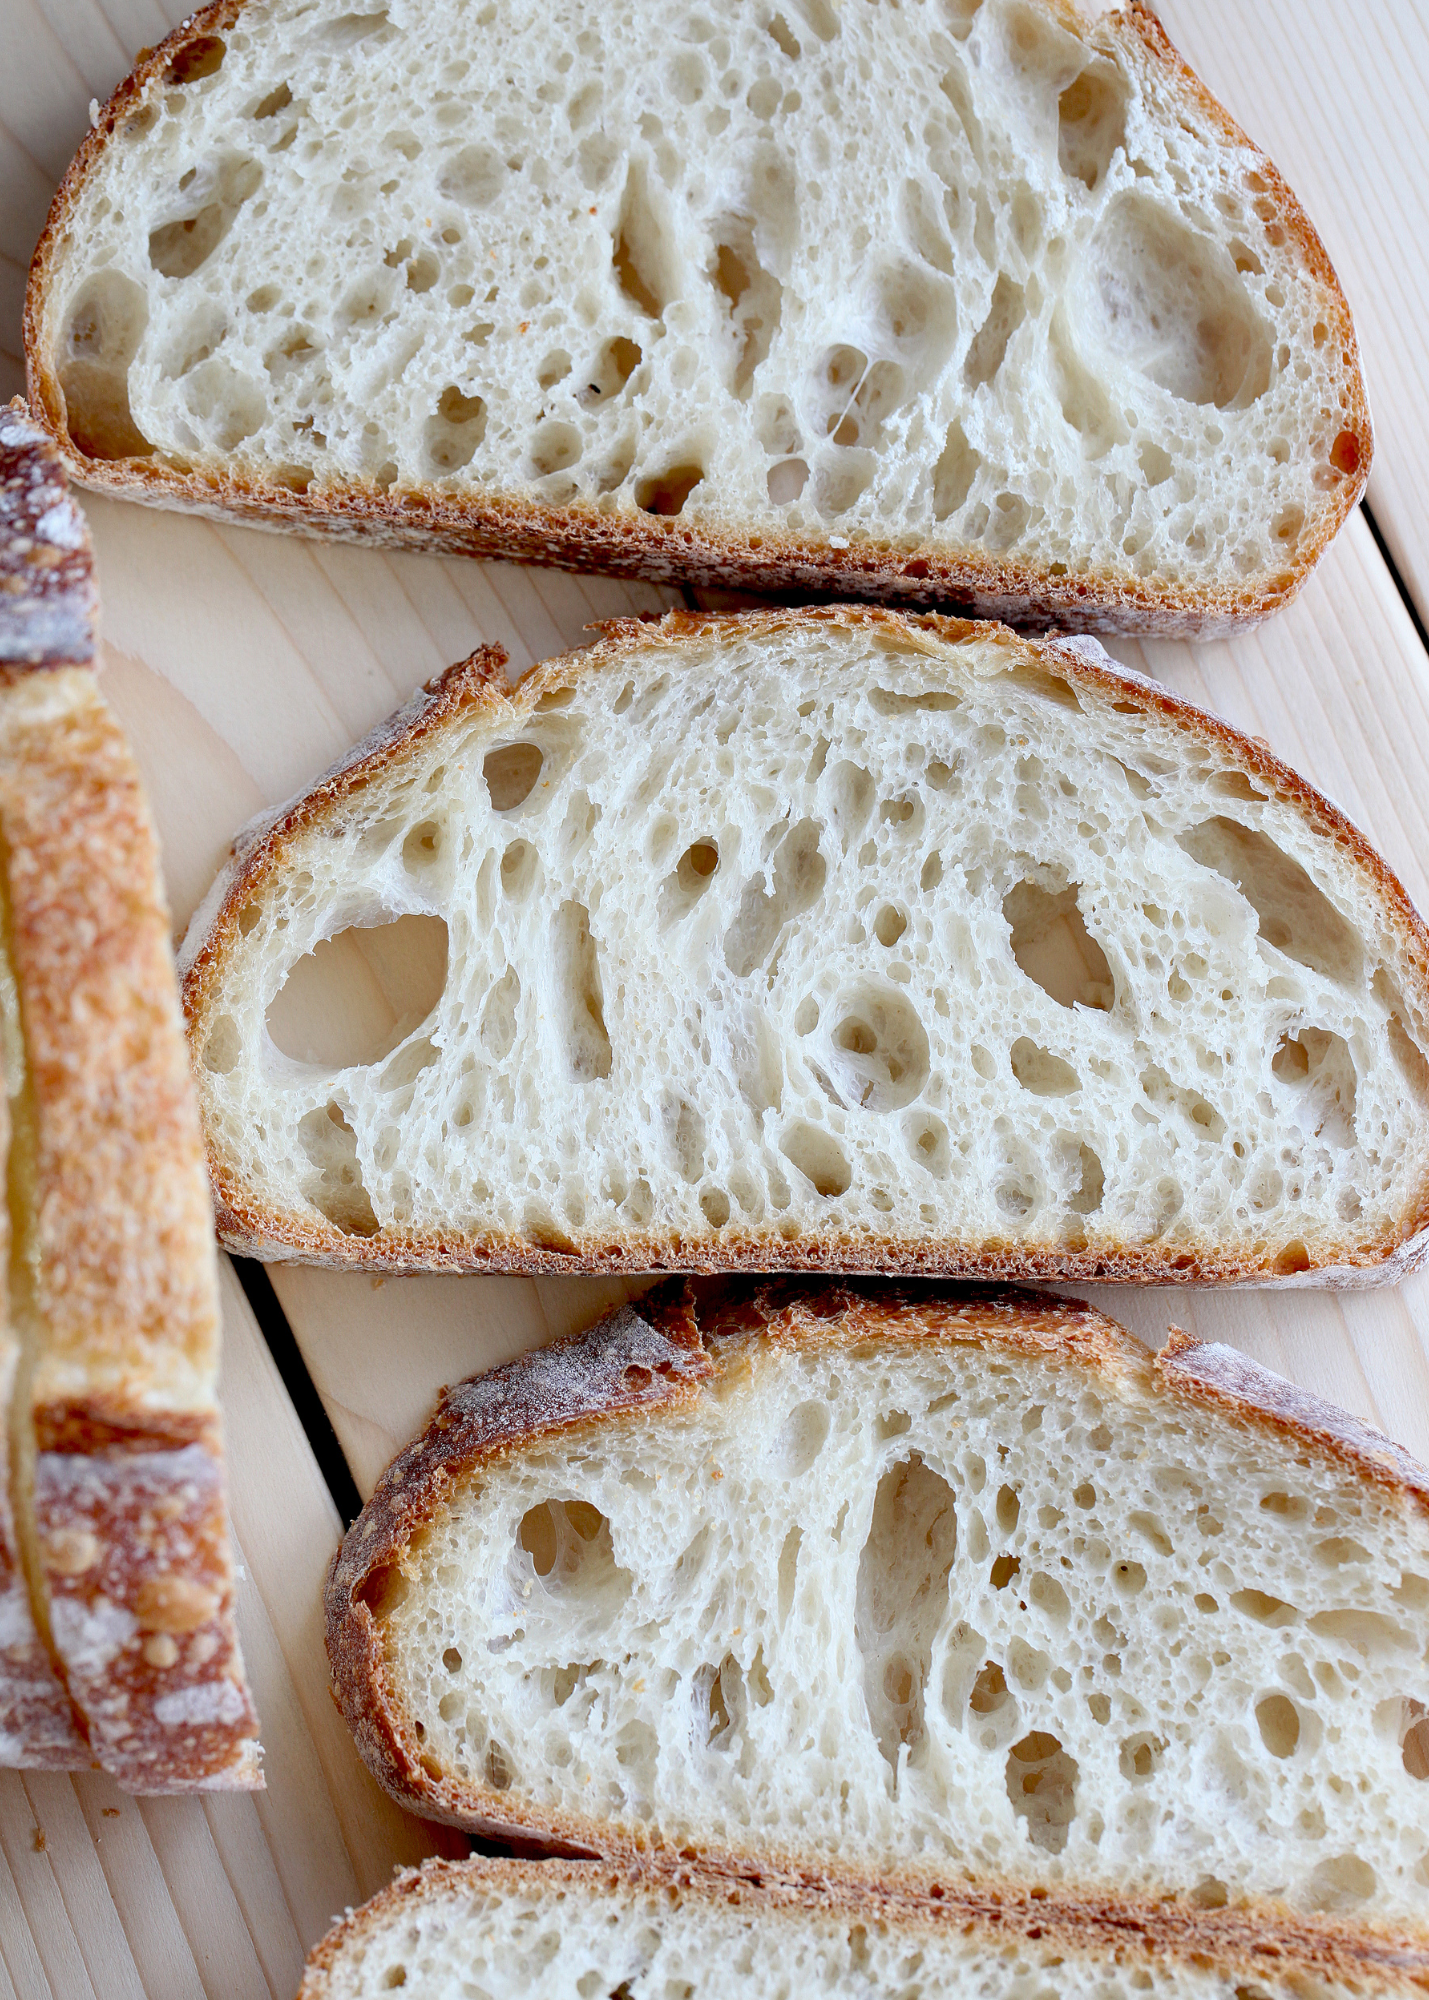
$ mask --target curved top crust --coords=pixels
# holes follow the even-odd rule
[[[50,433],[34,422],[19,398],[0,408],[0,672],[10,668],[92,663],[95,652],[97,599],[88,534],[82,514],[67,490],[59,454]]]
[[[999,556],[975,541],[958,548],[838,530],[839,524],[794,532],[680,513],[669,516],[626,502],[615,512],[581,498],[554,505],[530,482],[525,489],[460,491],[445,479],[388,486],[366,475],[327,473],[297,480],[235,452],[180,455],[153,450],[130,423],[129,455],[92,455],[69,431],[58,356],[66,261],[82,227],[86,192],[112,144],[170,92],[208,74],[248,0],[213,0],[139,60],[96,117],[58,190],[31,264],[24,319],[28,387],[35,414],[52,432],[74,477],[98,490],[211,516],[280,525],[301,533],[474,556],[504,556],[551,565],[705,585],[965,608],[979,616],[1092,631],[1207,637],[1253,625],[1295,597],[1365,490],[1373,452],[1372,424],[1351,311],[1323,244],[1293,191],[1179,55],[1151,9],[1138,0],[1092,24],[1070,0],[1046,0],[1047,11],[1087,42],[1090,61],[1114,49],[1157,97],[1201,124],[1238,155],[1261,217],[1273,217],[1282,254],[1293,254],[1317,293],[1318,358],[1334,377],[1327,388],[1340,427],[1304,526],[1288,555],[1281,543],[1250,579],[1193,586],[1142,573],[1118,556],[1072,574],[1034,549]]]
[[[306,834],[361,808],[361,794],[460,717],[489,718],[492,731],[517,730],[544,701],[596,673],[617,673],[630,654],[828,626],[887,637],[929,651],[970,638],[994,643],[1009,659],[1039,661],[1066,682],[1126,710],[1169,721],[1211,750],[1231,780],[1238,776],[1294,810],[1366,877],[1406,974],[1405,1004],[1429,1033],[1429,931],[1396,874],[1346,814],[1260,742],[1112,659],[1093,637],[1058,635],[1027,639],[1002,627],[948,617],[845,605],[724,613],[671,612],[660,618],[609,621],[596,626],[598,641],[533,668],[513,690],[505,677],[500,647],[485,647],[437,676],[337,762],[307,791],[256,817],[235,836],[227,862],[194,915],[179,952],[185,1011],[194,1045],[200,1045],[245,908],[284,872]],[[1244,1281],[1281,1286],[1333,1286],[1397,1282],[1419,1266],[1429,1249],[1429,1168],[1415,1185],[1396,1228],[1375,1243],[1293,1269],[1208,1250],[1188,1260],[1155,1243],[1048,1254],[1034,1248],[995,1253],[949,1247],[920,1238],[848,1248],[834,1238],[744,1241],[733,1224],[712,1250],[633,1229],[606,1251],[573,1253],[512,1236],[495,1248],[458,1242],[408,1224],[363,1237],[342,1232],[314,1210],[311,1217],[278,1210],[236,1173],[212,1143],[209,1161],[222,1238],[237,1250],[262,1257],[395,1269],[656,1270],[880,1269],[976,1279],[1165,1282]]]
[[[1180,1898],[1128,1898],[1066,1885],[1046,1890],[974,1879],[956,1869],[933,1890],[896,1872],[872,1882],[834,1876],[797,1852],[723,1853],[675,1856],[659,1845],[633,1847],[617,1825],[516,1800],[469,1775],[457,1782],[423,1754],[390,1675],[382,1619],[414,1548],[453,1496],[507,1458],[554,1441],[598,1453],[606,1424],[634,1425],[697,1405],[740,1365],[748,1344],[856,1348],[872,1343],[972,1344],[1003,1356],[1061,1358],[1091,1372],[1121,1401],[1180,1403],[1365,1479],[1421,1521],[1429,1514],[1429,1470],[1373,1429],[1224,1346],[1200,1344],[1178,1331],[1154,1357],[1124,1329],[1085,1302],[1028,1290],[771,1279],[755,1283],[668,1281],[588,1329],[443,1391],[429,1426],[392,1461],[332,1561],[325,1590],[326,1636],[334,1693],[369,1767],[396,1799],[423,1815],[572,1856],[593,1856],[628,1874],[676,1872],[690,1860],[717,1878],[750,1878],[783,1894],[868,1894],[900,1899],[920,1916],[1048,1929],[1078,1946],[1134,1939],[1145,1948],[1267,1963],[1286,1960],[1345,1977],[1377,1968],[1429,1981],[1429,1954],[1419,1937],[1296,1915],[1285,1907],[1203,1909]]]

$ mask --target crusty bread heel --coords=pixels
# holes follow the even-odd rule
[[[0,1353],[8,1406],[7,1500],[0,1512],[0,1581],[9,1583],[0,1706],[6,1762],[97,1766],[135,1793],[261,1786],[255,1718],[238,1645],[216,1388],[219,1327],[211,1209],[181,1025],[155,835],[131,752],[100,693],[93,670],[95,598],[87,532],[45,435],[14,405],[0,411],[0,799],[0,1017],[8,1107],[8,1354]]]

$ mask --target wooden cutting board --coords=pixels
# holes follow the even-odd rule
[[[1358,317],[1380,440],[1368,516],[1356,516],[1296,605],[1250,637],[1221,645],[1117,645],[1119,656],[1257,733],[1342,803],[1388,855],[1421,907],[1429,907],[1429,657],[1415,609],[1429,614],[1429,531],[1416,489],[1429,448],[1429,402],[1420,364],[1429,282],[1429,147],[1421,112],[1429,76],[1429,19],[1416,0],[1387,0],[1355,13],[1318,0],[1160,0],[1166,27],[1293,180],[1341,267]],[[448,1838],[397,1813],[368,1781],[328,1700],[318,1612],[321,1573],[339,1532],[338,1515],[268,1349],[231,1271],[225,1275],[225,1389],[235,1526],[245,1568],[239,1617],[264,1724],[269,1791],[254,1798],[130,1802],[100,1779],[0,1774],[0,1996],[290,1996],[309,1946],[335,1912]],[[108,693],[134,739],[160,824],[175,922],[187,920],[239,822],[300,786],[427,676],[486,640],[506,645],[515,670],[575,642],[587,620],[674,602],[673,593],[550,572],[327,547],[96,501],[88,503],[100,568]],[[628,1288],[604,1280],[428,1277],[382,1281],[294,1268],[271,1273],[277,1298],[362,1493],[427,1415],[439,1386],[597,1317]],[[28,255],[89,110],[181,13],[176,0],[0,0],[0,394],[19,389],[19,310]],[[1394,1290],[1348,1294],[1101,1290],[1097,1302],[1154,1344],[1172,1321],[1232,1344],[1374,1421],[1429,1458],[1429,1277]]]

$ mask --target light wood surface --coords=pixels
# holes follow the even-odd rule
[[[225,1381],[235,1528],[247,1570],[239,1616],[262,1715],[270,1791],[255,1798],[131,1802],[97,1779],[0,1774],[0,1996],[290,1995],[305,1951],[340,1907],[369,1893],[436,1835],[404,1820],[371,1786],[327,1697],[317,1595],[338,1520],[251,1313],[227,1274]],[[487,639],[506,645],[516,669],[578,640],[588,619],[662,605],[672,593],[555,573],[326,547],[95,501],[88,504],[102,577],[107,692],[132,735],[155,804],[176,920],[187,918],[240,821],[303,784],[423,679]],[[1304,194],[1356,305],[1377,421],[1376,519],[1423,606],[1429,599],[1429,535],[1414,483],[1429,444],[1429,402],[1417,358],[1424,324],[1429,13],[1418,0],[1378,0],[1372,9],[1331,8],[1327,0],[1159,0],[1169,31]],[[1384,849],[1421,905],[1429,904],[1429,660],[1364,522],[1356,518],[1294,608],[1257,633],[1229,645],[1117,647],[1121,656],[1263,736],[1342,803]],[[297,1268],[273,1271],[274,1286],[363,1493],[395,1449],[423,1423],[440,1385],[598,1317],[629,1288],[582,1279],[369,1279]],[[25,266],[54,187],[85,128],[88,109],[184,11],[182,0],[0,0],[0,393],[20,387],[18,321]],[[1233,1344],[1429,1452],[1429,1278],[1389,1291],[1339,1295],[1102,1291],[1098,1302],[1153,1343],[1172,1321]]]

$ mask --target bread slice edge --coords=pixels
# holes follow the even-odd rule
[[[729,1904],[765,1923],[809,1919],[887,1927],[907,1935],[911,1946],[964,1936],[977,1948],[1014,1950],[1031,1942],[1098,1962],[1159,1964],[1172,1978],[1180,1965],[1210,1966],[1236,1980],[1266,1980],[1271,1994],[1288,1996],[1305,1970],[1340,1983],[1348,1993],[1410,1999],[1423,1991],[1422,1955],[1367,1943],[1348,1928],[1329,1921],[1303,1940],[1295,1926],[1269,1937],[1253,1919],[1230,1923],[1192,1911],[1148,1935],[1138,1912],[1107,1901],[1055,1904],[1014,1891],[980,1896],[950,1892],[938,1901],[911,1899],[883,1886],[831,1875],[803,1879],[730,1877],[691,1863],[472,1857],[463,1861],[433,1859],[400,1873],[366,1904],[346,1911],[311,1951],[297,2000],[341,2000],[337,1980],[349,1953],[362,1956],[388,1930],[418,1919],[423,1902],[456,1894],[578,1896],[593,1892],[631,1900],[654,1893],[668,1903]]]
[[[190,922],[178,958],[191,1044],[201,1045],[229,945],[246,903],[277,873],[296,841],[450,722],[488,710],[519,727],[543,697],[572,685],[585,673],[612,671],[632,652],[705,640],[823,626],[953,643],[969,637],[994,638],[1070,682],[1171,721],[1305,816],[1312,828],[1367,874],[1418,981],[1421,1006],[1429,1015],[1429,930],[1393,870],[1346,813],[1271,751],[1222,719],[1113,660],[1094,638],[1065,636],[1025,637],[993,624],[854,604],[728,613],[671,612],[659,619],[602,622],[595,642],[534,667],[512,690],[502,671],[502,649],[485,647],[432,679],[301,794],[256,817],[235,836],[229,858]],[[1429,1172],[1397,1229],[1338,1261],[1282,1273],[1234,1253],[1178,1264],[1162,1244],[1126,1245],[1114,1256],[1103,1251],[976,1249],[917,1238],[871,1245],[828,1234],[817,1242],[759,1238],[743,1244],[733,1230],[708,1247],[646,1229],[592,1251],[571,1253],[509,1234],[457,1241],[419,1228],[367,1237],[346,1234],[324,1218],[281,1214],[209,1145],[209,1165],[221,1239],[239,1254],[339,1268],[632,1273],[662,1270],[872,1270],[1000,1282],[1244,1283],[1275,1288],[1341,1288],[1400,1283],[1429,1256]],[[201,1103],[204,1090],[202,1063],[196,1063]]]
[[[596,1443],[605,1424],[647,1422],[692,1406],[716,1370],[712,1349],[755,1331],[780,1344],[969,1341],[1014,1355],[1065,1356],[1135,1393],[1170,1396],[1327,1459],[1395,1495],[1406,1509],[1429,1516],[1429,1469],[1374,1429],[1223,1345],[1199,1343],[1177,1331],[1157,1356],[1095,1308],[1074,1298],[1010,1289],[774,1281],[717,1287],[701,1296],[686,1280],[671,1280],[588,1328],[443,1392],[429,1425],[391,1463],[330,1563],[325,1589],[326,1634],[334,1697],[371,1772],[397,1802],[425,1817],[539,1852],[666,1876],[692,1865],[715,1879],[826,1893],[831,1880],[901,1909],[1051,1932],[1095,1945],[1129,1935],[1152,1951],[1199,1952],[1221,1961],[1252,1948],[1329,1976],[1372,1965],[1429,1979],[1429,1947],[1412,1933],[1300,1913],[1278,1902],[1205,1910],[1182,1898],[1122,1897],[1075,1884],[1047,1889],[974,1878],[954,1864],[935,1884],[896,1869],[875,1879],[836,1874],[793,1849],[671,1850],[658,1840],[635,1841],[603,1820],[510,1802],[509,1795],[468,1779],[457,1785],[423,1750],[391,1683],[380,1623],[382,1603],[409,1543],[436,1514],[453,1486],[506,1457],[558,1436]]]
[[[70,437],[49,344],[51,289],[79,192],[115,133],[155,80],[238,18],[247,0],[210,0],[155,47],[140,52],[133,69],[99,110],[57,191],[30,264],[23,319],[27,388],[35,418],[48,429],[72,477],[91,489],[215,519],[287,529],[317,537],[624,575],[659,582],[858,598],[917,606],[960,604],[980,615],[1095,632],[1210,639],[1251,628],[1295,598],[1364,493],[1373,458],[1373,429],[1352,314],[1327,250],[1291,187],[1181,57],[1150,7],[1133,0],[1116,17],[1218,128],[1227,145],[1246,148],[1313,274],[1327,285],[1338,321],[1333,333],[1351,363],[1351,406],[1340,414],[1356,455],[1317,531],[1303,538],[1281,580],[1206,594],[1148,579],[1058,575],[1037,560],[998,560],[979,553],[834,545],[834,535],[806,540],[763,530],[740,536],[646,514],[614,520],[590,507],[554,507],[498,494],[457,498],[426,487],[395,501],[374,482],[355,478],[325,486],[320,503],[272,481],[213,468],[185,473],[142,457],[101,461],[85,455]]]

